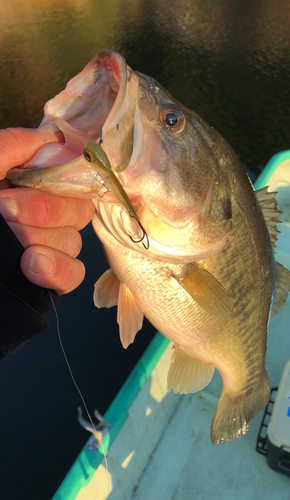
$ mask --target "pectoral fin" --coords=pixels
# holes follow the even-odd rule
[[[168,390],[173,389],[174,393],[184,394],[197,392],[207,386],[211,380],[215,369],[212,365],[193,358],[187,355],[177,347],[175,347],[171,359],[167,382],[168,384]]]
[[[133,342],[138,331],[141,330],[144,316],[137,303],[134,295],[126,284],[121,283],[119,290],[118,302],[118,306],[117,321],[119,325],[119,329],[120,339],[122,344],[125,349]]]
[[[280,264],[277,261],[276,265],[277,273],[277,287],[271,315],[271,317],[278,313],[283,306],[286,301],[290,291],[290,272]]]
[[[118,298],[120,282],[116,275],[115,275],[111,269],[109,269],[103,274],[95,284],[93,298],[95,306],[99,308],[105,307],[108,308],[112,307],[118,304]]]
[[[227,292],[218,280],[214,276],[198,265],[194,263],[188,263],[185,267],[183,272],[179,275],[174,275],[172,276],[203,309],[209,313],[218,316],[227,316],[231,310],[231,304],[229,296]]]

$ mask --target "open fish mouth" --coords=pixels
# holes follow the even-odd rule
[[[84,133],[94,140],[98,140],[100,136],[101,128],[104,135],[113,121],[117,109],[120,108],[126,93],[127,80],[126,75],[127,73],[125,60],[117,53],[105,50],[97,54],[86,66],[79,74],[69,81],[64,91],[49,101],[45,106],[44,110],[45,116],[40,126],[44,125],[58,118],[63,119],[76,129]]]
[[[84,142],[91,140],[99,142],[101,137],[105,139],[110,130],[118,128],[118,124],[128,108],[127,81],[131,79],[130,70],[127,66],[122,56],[115,52],[104,50],[96,55],[85,67],[81,72],[69,81],[65,89],[47,103],[44,108],[44,117],[39,127],[49,124],[62,132],[64,137],[64,143],[50,144],[41,148],[32,158],[29,162],[8,172],[8,178],[15,185],[21,185],[38,188],[55,193],[60,189],[62,195],[86,196],[90,195],[93,199],[100,188],[100,181],[94,172],[92,178],[90,165],[83,159],[82,152]],[[112,157],[112,168],[116,167],[118,151]],[[92,186],[92,181],[96,183],[95,190]],[[70,185],[73,181],[74,189]]]

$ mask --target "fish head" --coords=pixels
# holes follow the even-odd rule
[[[222,138],[197,115],[177,101],[154,79],[136,71],[139,82],[134,117],[131,159],[128,164],[119,165],[116,170],[123,185],[129,194],[144,228],[154,243],[155,255],[160,253],[177,260],[199,260],[213,255],[221,250],[232,227],[231,198],[231,183],[228,156],[225,152],[228,146]]]
[[[96,55],[84,69],[69,82],[63,91],[45,105],[42,126],[49,124],[63,131],[64,143],[43,146],[25,166],[10,171],[9,178],[16,185],[26,185],[57,194],[93,198],[99,220],[109,233],[123,244],[154,258],[174,262],[200,260],[211,256],[221,250],[231,229],[231,215],[230,148],[217,132],[210,127],[197,115],[178,102],[155,79],[131,69],[120,54],[110,51],[102,51]],[[82,155],[83,143],[92,140],[101,144],[109,162],[111,170],[127,194],[149,239],[149,248],[144,248],[139,240],[130,236],[138,231],[134,220],[116,196],[116,185],[110,182]]]

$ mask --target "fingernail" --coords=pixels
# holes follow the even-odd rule
[[[12,222],[15,221],[19,210],[16,201],[12,198],[0,198],[0,212],[6,221]]]
[[[56,134],[60,132],[60,130],[55,123],[49,123],[47,124],[42,126],[36,129],[40,134],[47,136],[51,136]]]
[[[31,258],[29,267],[29,271],[36,274],[45,275],[49,275],[54,271],[55,267],[55,262],[50,258],[46,255],[42,254],[38,252],[34,252]]]

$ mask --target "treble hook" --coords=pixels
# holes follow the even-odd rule
[[[137,243],[135,244],[142,242],[143,247],[147,250],[149,249],[149,238],[147,233],[142,225],[140,221],[135,218],[136,221],[141,229],[142,233],[142,237],[138,240],[134,240],[132,236],[130,234],[129,236],[133,243]],[[143,239],[146,239],[146,243],[144,243]],[[131,217],[133,216],[130,213]]]
[[[84,144],[84,155],[87,160],[88,161],[96,165],[96,169],[100,175],[104,174],[106,176],[106,180],[109,184],[109,187],[104,181],[103,184],[107,190],[102,195],[98,193],[98,196],[102,198],[108,191],[112,191],[128,212],[130,216],[134,218],[138,224],[142,232],[142,237],[135,241],[131,235],[129,236],[133,243],[142,243],[143,247],[147,250],[149,249],[149,238],[144,228],[141,223],[135,210],[127,194],[122,185],[113,171],[106,155],[102,150],[101,156],[94,142],[89,141]],[[103,142],[102,135],[102,126],[100,130],[99,146],[101,146]]]
[[[100,194],[101,190],[97,192],[98,197],[102,198],[109,192],[110,192],[109,188],[104,184],[103,185],[106,189],[106,191],[102,194]]]

